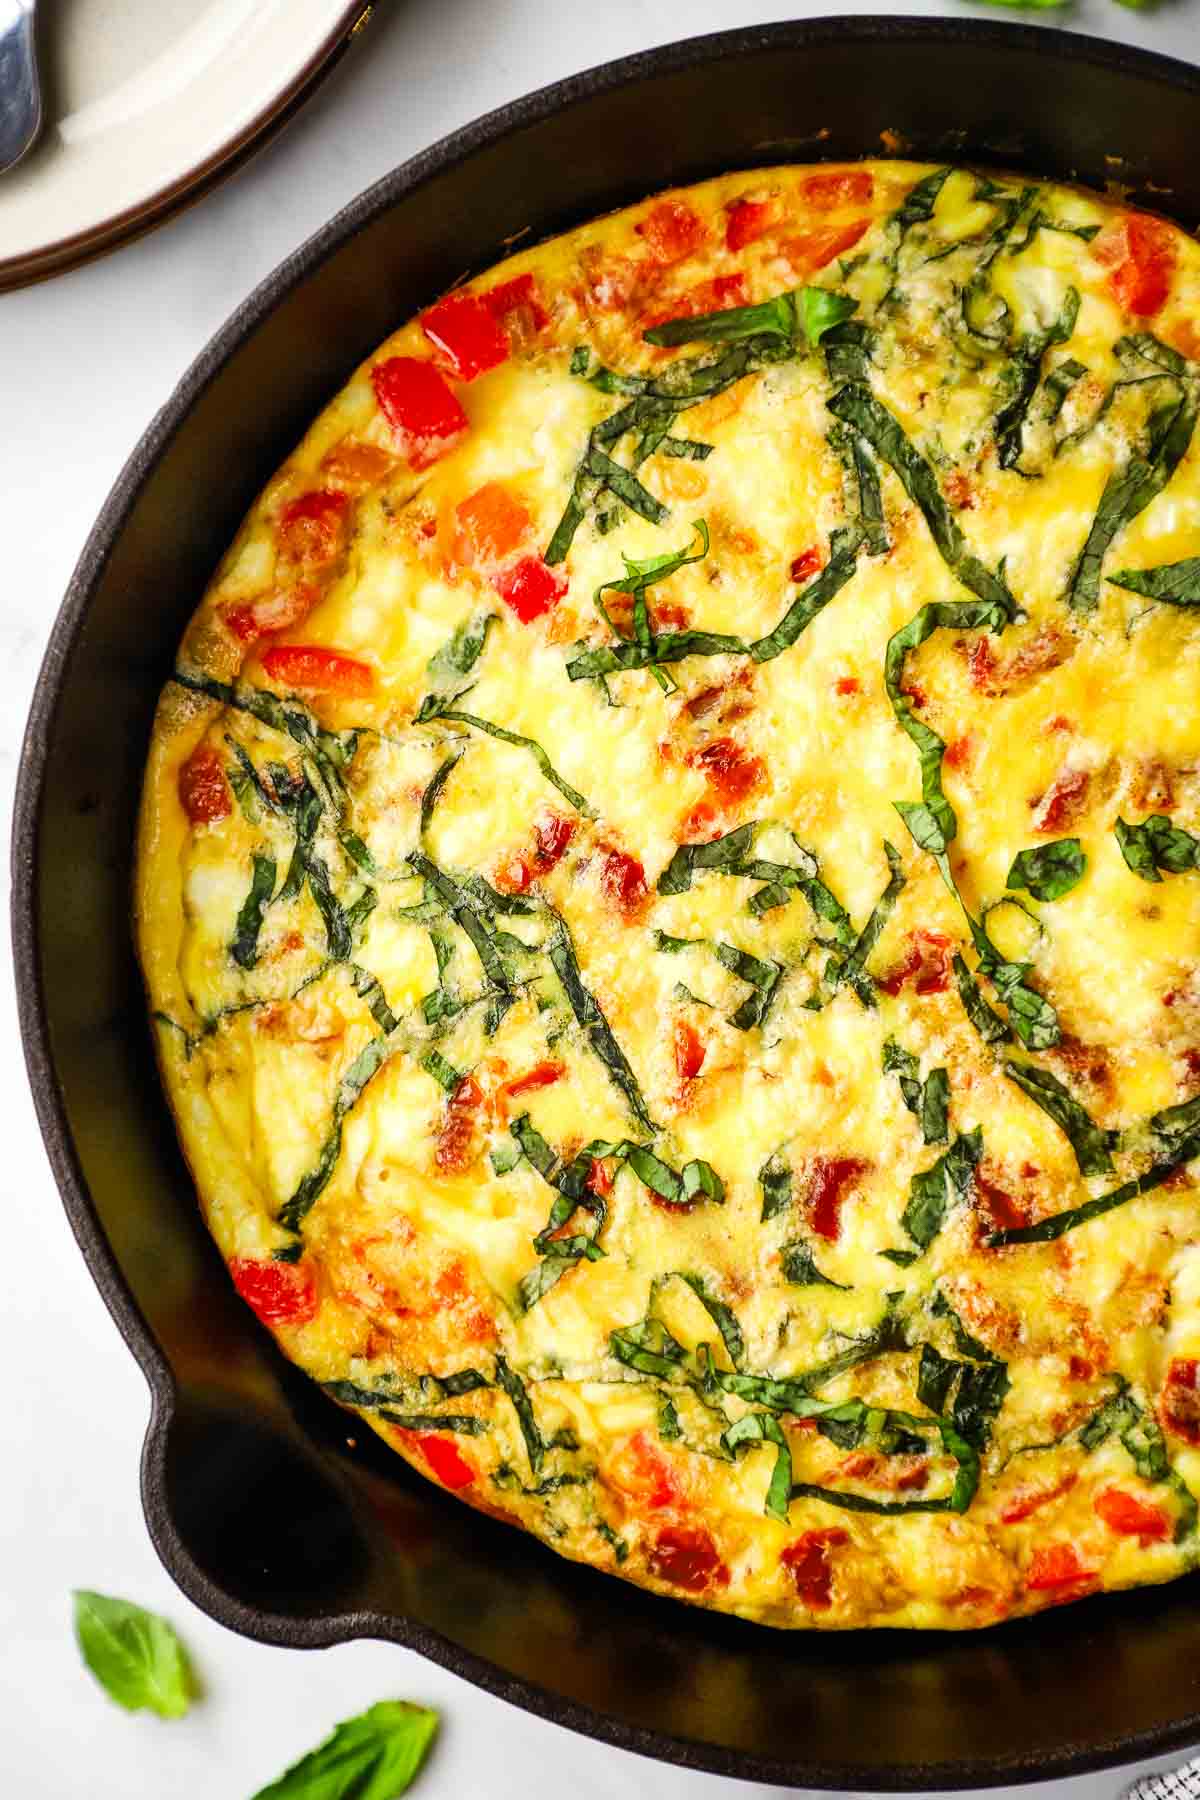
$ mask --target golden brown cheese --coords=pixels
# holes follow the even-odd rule
[[[1064,187],[884,162],[739,173],[653,200],[510,259],[403,327],[355,374],[255,504],[189,627],[154,730],[142,817],[136,924],[164,1078],[207,1220],[241,1292],[293,1359],[435,1481],[552,1545],[649,1587],[776,1625],[975,1627],[1094,1591],[1168,1579],[1194,1564],[1200,1456],[1200,1234],[1191,1166],[1200,1147],[1200,720],[1195,703],[1200,637],[1200,251],[1173,226]]]

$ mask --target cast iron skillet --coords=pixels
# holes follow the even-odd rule
[[[676,1605],[570,1564],[424,1484],[285,1364],[234,1294],[202,1227],[152,1065],[128,927],[132,829],[152,709],[184,623],[251,498],[361,357],[460,274],[486,267],[515,235],[553,232],[666,185],[776,160],[868,156],[894,130],[914,157],[966,159],[1101,185],[1115,174],[1186,224],[1200,218],[1200,74],[1175,62],[1050,31],[965,23],[848,19],[736,31],[643,54],[555,85],[466,128],[387,177],[351,205],[257,289],[196,362],[135,451],[87,543],[50,640],[28,727],[15,807],[13,925],[21,1023],[39,1118],[70,1219],[98,1285],[150,1383],[154,1407],[141,1465],[144,1506],[155,1548],[185,1593],[226,1625],[268,1642],[310,1647],[370,1635],[409,1645],[494,1693],[619,1746],[732,1776],[816,1787],[952,1788],[1070,1774],[1200,1739],[1200,1593],[1195,1580],[1079,1605],[982,1634],[781,1634]]]

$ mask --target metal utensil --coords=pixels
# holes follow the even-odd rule
[[[34,19],[36,0],[0,0],[0,174],[19,162],[37,138],[42,122],[42,101],[37,67]]]

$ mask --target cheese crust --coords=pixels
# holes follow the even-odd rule
[[[1175,227],[1082,190],[890,161],[746,171],[656,198],[513,257],[406,324],[352,377],[254,504],[189,626],[156,716],[141,813],[135,924],[163,1079],[206,1220],[239,1289],[291,1358],[424,1474],[557,1550],[660,1592],[781,1627],[979,1627],[1098,1591],[1168,1580],[1194,1565],[1200,1468],[1200,1096],[1200,710],[1200,248]]]

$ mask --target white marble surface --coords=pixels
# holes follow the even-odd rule
[[[183,1600],[156,1561],[141,1518],[136,1469],[148,1409],[143,1380],[104,1310],[70,1235],[46,1166],[27,1094],[5,958],[0,1036],[4,1132],[5,1253],[0,1278],[0,1366],[6,1374],[0,1489],[0,1794],[8,1800],[244,1800],[341,1717],[382,1696],[411,1696],[442,1708],[443,1739],[417,1791],[429,1800],[582,1800],[634,1793],[649,1800],[747,1800],[764,1790],[653,1764],[573,1736],[486,1696],[404,1650],[363,1642],[311,1654],[258,1646],[222,1630]],[[554,0],[378,0],[377,16],[325,87],[284,136],[215,195],[149,238],[93,266],[0,301],[0,533],[4,598],[0,611],[0,792],[7,812],[27,704],[50,623],[88,528],[128,452],[187,364],[250,287],[360,188],[442,134],[523,91],[606,59],[697,31],[851,7],[722,0]],[[170,1724],[118,1712],[79,1668],[68,1624],[68,1589],[76,1584],[117,1592],[163,1610],[181,1627],[204,1678],[205,1698],[184,1723]],[[1076,0],[1071,27],[1200,59],[1200,0],[1165,0],[1157,13],[1130,12],[1108,0]],[[1110,1771],[1041,1789],[1051,1800],[1116,1800],[1134,1771]],[[999,15],[963,0],[910,4],[889,11]]]

